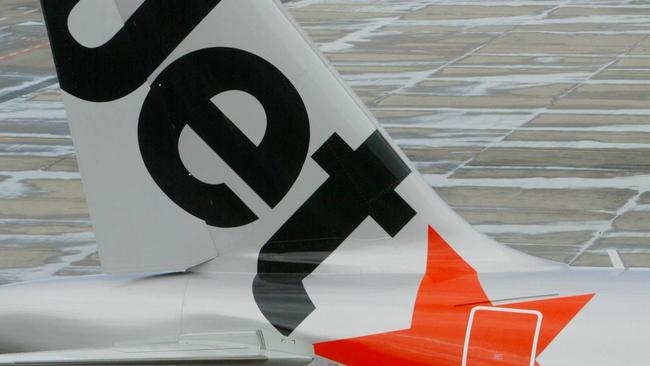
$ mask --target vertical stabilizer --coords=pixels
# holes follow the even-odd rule
[[[275,292],[295,289],[295,307],[307,315],[313,306],[302,284],[311,273],[423,273],[426,256],[427,230],[430,225],[478,271],[510,271],[548,268],[551,264],[499,245],[476,232],[433,193],[364,107],[315,49],[278,2],[270,0],[149,0],[140,2],[83,0],[42,0],[93,221],[105,271],[180,270],[217,258],[198,270],[256,273],[252,292],[266,317],[277,324],[272,307]],[[278,327],[289,333],[302,320],[298,317]]]

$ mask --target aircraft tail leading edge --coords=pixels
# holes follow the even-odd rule
[[[361,103],[275,0],[142,1],[138,7],[126,1],[42,0],[46,20],[104,270],[110,272],[197,270],[257,273],[254,288],[256,298],[261,299],[283,286],[295,286],[313,272],[423,272],[426,258],[427,229],[430,225],[479,271],[509,271],[554,268],[555,264],[524,255],[498,244],[473,230],[430,189]]]

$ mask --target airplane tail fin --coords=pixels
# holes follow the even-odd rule
[[[298,274],[283,281],[271,281],[278,286],[291,286],[315,271],[423,271],[426,256],[427,230],[429,224],[475,267],[486,271],[528,269],[549,264],[503,247],[473,230],[430,189],[365,108],[277,2],[272,0],[203,0],[127,1],[41,0],[98,243],[103,269],[108,272],[161,271],[185,270],[208,261],[201,269],[258,273],[255,296],[262,299],[271,288],[266,281],[275,275]]]

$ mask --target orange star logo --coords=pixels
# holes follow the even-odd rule
[[[594,295],[571,296],[494,306],[484,292],[475,270],[461,258],[437,232],[429,227],[427,268],[419,289],[415,305],[411,327],[404,330],[315,344],[315,354],[350,366],[403,365],[472,366],[521,366],[538,365],[536,359],[589,301]]]

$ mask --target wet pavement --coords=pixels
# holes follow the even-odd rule
[[[632,1],[550,1],[300,0],[287,3],[291,12],[393,137],[417,165],[427,181],[454,208],[481,231],[526,253],[578,265],[611,266],[607,250],[618,250],[627,266],[650,266],[650,62],[650,4]],[[36,0],[0,0],[0,283],[53,276],[98,273],[93,236],[41,14]]]

